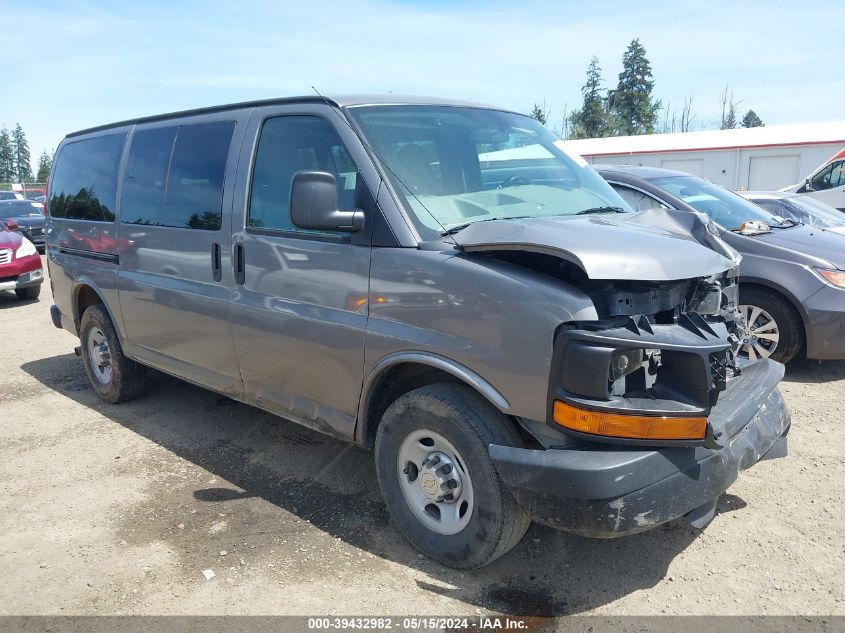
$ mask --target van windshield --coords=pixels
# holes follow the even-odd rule
[[[674,176],[649,179],[652,183],[686,202],[697,210],[706,214],[714,221],[725,229],[734,231],[739,229],[741,224],[748,221],[757,221],[772,225],[783,225],[784,219],[767,211],[761,207],[728,190],[703,179],[693,176]]]
[[[583,212],[598,213],[629,212],[628,206],[604,180],[579,157],[566,151],[564,144],[534,119],[523,115],[473,107],[392,105],[354,107],[349,110],[363,130],[369,144],[385,167],[423,239],[431,239],[442,232],[474,222],[495,219],[573,215]]]

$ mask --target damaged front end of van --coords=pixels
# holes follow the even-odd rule
[[[591,297],[597,317],[563,323],[555,333],[545,422],[519,420],[525,429],[542,447],[532,448],[490,445],[490,457],[520,505],[534,520],[553,527],[592,537],[615,537],[638,532],[680,517],[701,528],[714,516],[717,499],[743,471],[763,459],[785,456],[790,416],[777,386],[784,373],[783,365],[766,359],[740,367],[736,354],[742,329],[737,310],[739,255],[719,239],[706,218],[682,212],[654,210],[619,219],[605,216],[583,219],[474,224],[461,233],[460,249],[536,270],[577,288]]]

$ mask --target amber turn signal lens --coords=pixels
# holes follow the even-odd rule
[[[666,417],[631,415],[593,411],[578,408],[561,401],[554,401],[554,421],[566,428],[583,433],[611,437],[653,440],[697,440],[704,439],[707,423],[706,417]]]
[[[845,288],[845,272],[834,270],[816,268],[816,271],[824,277],[827,281],[833,285],[841,288]]]

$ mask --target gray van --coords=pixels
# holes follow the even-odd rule
[[[519,542],[531,520],[584,535],[615,538],[683,517],[701,527],[713,516],[716,500],[739,474],[762,458],[784,455],[790,419],[777,386],[784,367],[768,359],[738,368],[737,257],[698,216],[669,211],[632,213],[611,187],[540,124],[523,115],[476,104],[388,97],[295,98],[237,104],[134,120],[69,134],[59,146],[49,182],[47,248],[54,302],[52,321],[80,337],[83,366],[96,393],[111,404],[141,395],[148,367],[159,370],[331,435],[374,449],[379,484],[394,523],[416,548],[438,561],[460,568],[480,567],[502,555]]]

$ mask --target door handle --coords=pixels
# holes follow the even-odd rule
[[[245,282],[245,255],[244,246],[241,242],[235,245],[235,282],[242,286]]]
[[[212,277],[215,282],[218,282],[222,280],[222,275],[221,252],[220,244],[215,242],[216,243],[212,243],[211,250]]]

